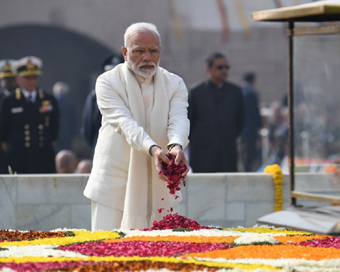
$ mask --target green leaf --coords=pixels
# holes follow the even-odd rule
[[[192,229],[186,228],[175,228],[171,231],[178,232],[194,231]]]

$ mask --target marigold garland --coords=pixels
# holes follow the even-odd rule
[[[334,175],[338,176],[340,175],[339,168],[335,165],[329,165],[325,167],[325,172],[330,174],[334,174]]]
[[[278,211],[282,210],[283,204],[283,196],[282,192],[283,176],[282,171],[279,165],[275,164],[274,165],[268,166],[264,169],[264,172],[267,173],[273,174],[273,180],[275,192],[275,202],[274,211]]]

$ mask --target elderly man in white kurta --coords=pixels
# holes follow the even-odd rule
[[[126,63],[118,65],[113,69],[99,76],[96,83],[97,102],[102,115],[102,123],[95,151],[92,171],[84,192],[85,196],[91,199],[92,219],[92,230],[131,229],[151,227],[153,220],[160,221],[173,207],[173,213],[178,211],[178,205],[182,198],[180,192],[176,192],[176,196],[170,194],[166,184],[167,178],[159,173],[162,167],[162,162],[169,164],[170,160],[166,156],[167,151],[176,157],[176,164],[183,163],[189,168],[183,150],[188,144],[189,122],[187,118],[188,96],[187,89],[182,79],[176,75],[158,66],[160,58],[161,44],[160,36],[155,25],[147,23],[137,23],[128,27],[124,35],[124,44],[122,51]],[[184,179],[188,171],[182,174]]]

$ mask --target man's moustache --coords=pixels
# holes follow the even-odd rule
[[[156,65],[152,62],[143,62],[139,64],[137,68],[139,68],[143,66],[149,66],[156,67]]]

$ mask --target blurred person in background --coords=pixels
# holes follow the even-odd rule
[[[58,174],[64,173],[62,174],[69,173],[75,173],[76,168],[77,164],[77,159],[75,153],[70,150],[62,150],[58,152],[55,158],[56,169]]]
[[[87,159],[85,159],[81,160],[78,164],[76,169],[76,173],[80,174],[87,173],[91,173],[92,163],[92,161]]]
[[[96,94],[94,90],[88,94],[84,107],[82,118],[81,130],[81,134],[91,148],[92,150],[92,154],[93,156],[94,149],[97,141],[98,135],[99,130],[101,126],[102,116],[98,108]],[[105,59],[102,65],[103,73],[112,69],[117,65],[124,62],[123,56],[111,55]]]
[[[0,111],[0,140],[5,152],[5,166],[11,168],[13,172],[20,174],[25,173],[55,173],[54,152],[54,147],[57,138],[59,126],[59,112],[57,103],[54,97],[46,93],[38,87],[39,77],[43,63],[40,58],[33,56],[30,56],[17,60],[13,65],[17,75],[17,81],[20,88],[17,88],[14,93],[4,99]]]
[[[245,124],[241,134],[241,158],[244,169],[244,171],[249,172],[256,171],[261,164],[261,150],[256,146],[259,142],[259,135],[258,133],[261,127],[262,123],[259,108],[258,96],[257,92],[254,87],[256,78],[255,74],[251,72],[244,74],[242,88],[244,98],[245,118]]]
[[[13,64],[15,60],[10,59],[0,60],[0,79],[1,83],[0,100],[0,107],[1,109],[2,100],[8,96],[12,93],[14,93],[15,90],[18,86],[16,80],[16,74],[13,68]],[[3,148],[0,147],[0,174],[3,174],[8,173],[8,169],[5,165],[4,158],[4,152]]]
[[[18,85],[16,81],[16,74],[14,70],[13,69],[13,64],[15,60],[10,59],[0,60],[0,79],[1,83],[0,102],[0,107],[1,105],[2,99],[8,96],[12,93],[14,93],[15,89],[19,86]]]
[[[283,107],[279,101],[273,101],[270,105],[270,109],[271,113],[268,124],[269,130],[269,139],[271,148],[269,152],[269,159],[268,164],[278,164],[280,165],[282,161],[287,154],[288,138],[288,114],[286,108]]]
[[[71,149],[73,139],[77,136],[77,121],[74,101],[68,96],[69,90],[69,86],[66,82],[58,81],[53,86],[53,94],[56,99],[57,100],[60,114],[59,123],[60,123],[59,132],[55,149],[56,153],[64,149]]]
[[[240,135],[244,124],[244,105],[242,91],[240,87],[230,82],[226,81],[230,67],[225,55],[220,53],[213,53],[208,58],[206,62],[206,71],[209,78],[189,91],[189,102],[188,115],[190,122],[190,134],[189,159],[191,168],[194,173],[203,172],[238,172],[237,165],[238,161],[237,150],[237,139]]]

